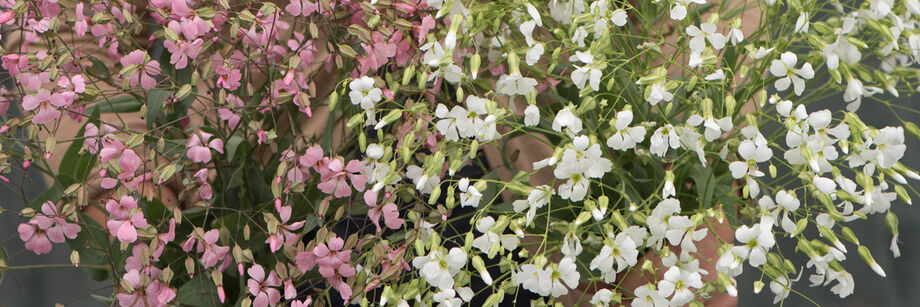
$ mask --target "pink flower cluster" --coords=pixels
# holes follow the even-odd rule
[[[335,236],[331,236],[326,243],[319,243],[310,251],[303,252],[296,255],[296,266],[303,272],[308,272],[317,266],[320,273],[340,294],[342,298],[347,302],[352,294],[351,286],[344,282],[343,278],[354,276],[356,273],[355,267],[350,263],[352,251],[349,249],[344,249],[344,240]]]
[[[37,213],[32,219],[25,223],[21,223],[18,227],[18,232],[20,237],[25,243],[25,248],[39,255],[47,253],[52,250],[52,243],[64,243],[66,238],[75,239],[82,228],[75,223],[69,223],[67,219],[53,203],[49,201],[43,204],[41,208],[41,213]]]

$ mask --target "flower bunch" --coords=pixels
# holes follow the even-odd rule
[[[649,306],[678,306],[721,296],[737,296],[737,277],[746,269],[762,271],[757,291],[767,282],[780,303],[806,270],[811,286],[825,285],[842,298],[852,293],[856,282],[840,264],[855,252],[883,277],[885,272],[846,223],[863,219],[883,219],[892,230],[891,251],[898,256],[898,219],[890,210],[896,200],[910,204],[908,179],[920,180],[919,173],[898,161],[906,154],[905,134],[920,137],[916,124],[877,128],[863,122],[858,114],[892,104],[885,99],[916,91],[920,81],[920,2],[873,0],[855,6],[814,0],[745,1],[691,0],[623,1],[593,0],[286,0],[269,2],[236,0],[0,1],[0,20],[8,29],[0,59],[14,82],[0,93],[6,116],[0,132],[0,171],[37,168],[50,180],[50,187],[23,210],[19,234],[29,250],[41,254],[66,241],[88,267],[95,278],[110,280],[117,290],[109,300],[125,306],[205,305],[304,306],[315,303],[455,306],[472,301],[488,306],[514,302]],[[809,263],[795,264],[777,251],[778,237],[790,237]],[[840,101],[833,109],[815,110],[809,103],[826,95]]]

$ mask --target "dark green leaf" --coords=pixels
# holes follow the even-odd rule
[[[155,123],[162,112],[163,107],[164,103],[169,96],[173,95],[172,91],[157,89],[149,91],[146,98],[147,111],[146,118],[146,124],[148,129],[153,128],[153,124]]]
[[[217,294],[217,290],[215,285],[212,281],[209,274],[205,274],[203,273],[192,279],[181,286],[177,292],[176,301],[177,302],[184,305],[201,306],[213,306],[220,305]]]

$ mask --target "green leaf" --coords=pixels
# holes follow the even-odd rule
[[[88,153],[79,154],[83,141],[73,141],[64,154],[67,158],[62,160],[58,170],[58,181],[61,186],[68,186],[74,183],[81,182],[88,176],[96,160],[94,156]],[[83,135],[84,127],[77,132],[77,135]]]
[[[129,95],[124,95],[112,98],[104,98],[96,102],[86,109],[90,113],[96,112],[103,113],[127,113],[136,112],[140,110],[142,103],[134,97]]]
[[[243,150],[239,153],[244,156],[248,153],[250,145],[248,141],[241,137],[236,135],[229,138],[226,143],[226,149],[228,160],[232,161],[236,155],[238,150]],[[241,145],[245,145],[241,148],[240,147]]]
[[[6,267],[7,265],[8,258],[8,254],[5,249],[1,246],[0,247],[0,267]],[[0,270],[0,285],[2,285],[3,277],[3,272],[5,271]]]
[[[211,306],[220,305],[217,294],[217,290],[209,275],[203,273],[183,284],[178,290],[176,298],[176,302],[184,305],[201,306]]]
[[[148,129],[152,129],[154,124],[162,112],[163,107],[164,103],[169,96],[173,94],[172,91],[157,89],[149,91],[146,98],[147,114],[146,123]]]

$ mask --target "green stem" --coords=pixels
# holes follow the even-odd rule
[[[40,264],[38,265],[27,265],[15,266],[0,268],[0,272],[9,271],[19,270],[36,269],[46,269],[67,268],[82,268],[99,269],[108,270],[109,266],[103,265],[83,264],[78,267],[76,267],[72,264]]]

